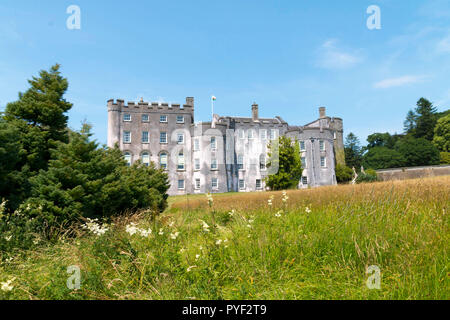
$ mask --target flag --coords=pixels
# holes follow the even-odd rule
[[[211,97],[212,101],[216,101],[218,99],[214,96]]]

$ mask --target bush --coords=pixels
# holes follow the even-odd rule
[[[336,167],[335,171],[336,177],[338,183],[344,183],[348,182],[352,180],[353,172],[353,170],[345,165],[337,164]]]
[[[440,155],[440,164],[450,164],[450,152],[441,152]]]
[[[358,183],[366,183],[375,182],[378,180],[376,171],[372,169],[367,169],[364,174],[361,172],[358,176],[357,180],[355,181]]]
[[[157,212],[164,210],[167,204],[168,179],[165,173],[155,168],[153,164],[148,167],[138,163],[128,168],[118,148],[113,149],[99,148],[96,142],[90,140],[89,126],[84,125],[81,133],[71,132],[69,144],[59,143],[57,149],[53,151],[48,170],[42,171],[35,177],[31,178],[32,190],[32,195],[19,209],[26,213],[27,219],[34,219],[39,230],[47,229],[72,223],[82,218],[107,218],[122,212],[148,208]]]

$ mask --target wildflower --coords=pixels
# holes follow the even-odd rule
[[[287,195],[286,191],[283,191],[282,195],[283,194],[282,202],[283,201],[285,204],[289,198]]]
[[[174,232],[176,233],[171,233],[170,236],[170,238],[174,240],[177,239],[177,238],[179,234],[179,232]]]
[[[1,285],[1,290],[5,292],[8,292],[13,290],[14,286],[11,284],[14,282],[16,278],[13,278],[5,282],[2,282]]]
[[[135,223],[130,223],[130,224],[126,226],[126,232],[132,236],[133,235],[137,233],[138,232],[138,228],[137,228]]]
[[[278,211],[275,215],[275,217],[281,217],[281,213],[283,213],[283,211],[279,210],[281,211]]]
[[[162,228],[160,228],[158,234],[162,236],[164,233]]]
[[[234,209],[228,213],[230,217],[233,217],[235,213],[235,210]]]
[[[92,219],[88,218],[86,224],[85,224],[81,226],[85,229],[87,229],[95,235],[100,236],[107,232],[108,230],[109,229],[105,226],[103,227],[98,223],[98,219]]]
[[[142,237],[146,237],[151,236],[149,235],[153,232],[152,231],[150,228],[146,230],[144,229],[139,229],[139,233],[140,233]]]
[[[12,239],[12,235],[8,236],[6,236],[4,237],[7,242],[8,242]]]
[[[195,266],[191,266],[187,268],[187,272],[190,272],[192,269],[198,267],[194,265]]]
[[[173,227],[175,223],[173,220],[170,224],[169,222],[169,227]]]
[[[1,216],[5,211],[6,203],[7,205],[7,200],[3,200],[0,204],[0,218]]]
[[[202,227],[204,232],[209,232],[210,230],[209,231],[209,226],[205,221],[201,220],[200,220],[202,223]]]
[[[222,244],[222,240],[220,239],[219,238],[216,242],[216,245],[218,245]]]
[[[185,248],[181,248],[179,252],[182,253],[183,253],[187,250]]]
[[[248,228],[252,228],[252,225],[248,224],[247,225]]]
[[[311,209],[308,207],[305,208],[306,213],[311,213]]]
[[[213,198],[211,194],[209,193],[206,194],[206,195],[208,203],[208,204],[211,208],[213,204]]]
[[[196,260],[198,260],[200,258],[200,254],[196,254],[195,259]]]

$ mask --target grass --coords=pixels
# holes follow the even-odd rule
[[[34,250],[21,252],[12,257],[3,255],[0,267],[0,283],[15,277],[13,290],[8,292],[0,291],[0,299],[449,299],[449,221],[448,217],[450,186],[450,177],[437,177],[428,179],[328,187],[287,192],[288,200],[284,204],[282,192],[218,194],[213,196],[214,200],[211,210],[204,195],[170,197],[170,208],[154,221],[144,214],[117,218],[104,235],[96,236],[80,228],[75,239],[62,239],[56,244],[39,244]],[[381,290],[370,290],[366,285],[367,277],[366,270],[373,264],[381,269]],[[67,289],[67,266],[78,265],[81,271],[81,289],[73,290]],[[131,235],[124,230],[132,221],[141,229],[152,229],[151,236]],[[274,195],[273,206],[269,207],[267,200]],[[202,220],[210,227],[205,229]]]

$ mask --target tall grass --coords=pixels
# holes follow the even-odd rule
[[[8,292],[0,291],[0,298],[7,299],[449,299],[449,261],[448,257],[450,176],[429,179],[329,187],[287,192],[288,200],[283,203],[281,193],[222,194],[213,196],[213,203],[211,208],[205,196],[174,197],[170,199],[170,208],[155,220],[143,215],[139,215],[117,218],[105,234],[97,236],[77,228],[78,236],[72,239],[63,239],[56,245],[41,246],[13,257],[3,257],[0,267],[0,283],[13,278],[14,289]],[[67,269],[71,264],[81,267],[81,289],[72,291],[66,287]],[[381,290],[370,290],[366,285],[367,267],[376,264],[381,270]],[[139,229],[152,230],[151,235],[143,237],[139,232],[131,235],[125,229],[134,222]],[[274,195],[273,206],[269,206],[267,200]]]

